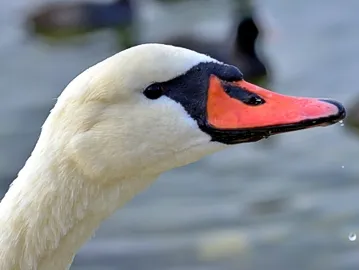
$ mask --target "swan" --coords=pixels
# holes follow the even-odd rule
[[[164,43],[186,48],[208,54],[220,61],[240,67],[247,81],[266,87],[270,83],[271,69],[268,60],[258,46],[260,43],[258,39],[263,37],[266,34],[259,19],[263,19],[259,15],[255,3],[251,0],[231,1],[234,27],[222,41],[204,41],[201,36],[189,35],[179,35],[164,41]]]
[[[149,186],[162,172],[191,163],[234,144],[253,142],[271,135],[313,127],[330,125],[337,122],[345,117],[345,108],[337,101],[287,96],[269,91],[245,81],[240,71],[236,67],[222,63],[206,55],[182,48],[163,44],[143,44],[125,50],[89,68],[71,81],[58,98],[43,126],[37,144],[0,204],[0,270],[58,270],[69,269],[77,251],[93,234],[103,221],[137,194]]]
[[[199,37],[182,35],[166,40],[165,43],[180,47],[184,47],[193,50],[208,54],[217,59],[224,62],[241,67],[241,71],[249,82],[264,85],[268,85],[268,61],[262,56],[258,56],[257,51],[255,47],[257,39],[260,34],[260,30],[257,25],[254,16],[248,15],[240,20],[234,32],[231,32],[229,37],[225,38],[225,40],[220,42],[204,41]],[[232,36],[235,36],[233,43],[228,42]]]

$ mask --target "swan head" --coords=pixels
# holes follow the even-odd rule
[[[342,105],[335,101],[285,96],[264,89],[245,81],[242,74],[238,68],[218,61],[206,55],[182,48],[160,44],[144,44],[123,51],[93,66],[74,79],[62,93],[44,126],[41,136],[53,147],[55,155],[67,155],[86,174],[93,177],[114,178],[118,175],[128,175],[141,173],[157,175],[167,170],[194,162],[207,155],[222,149],[229,145],[257,141],[270,135],[322,125],[332,124],[345,117],[345,111]],[[41,152],[41,142],[38,148]]]

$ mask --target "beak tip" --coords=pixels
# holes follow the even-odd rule
[[[342,120],[346,117],[346,110],[344,106],[339,102],[334,100],[328,99],[320,99],[320,101],[331,104],[332,105],[337,109],[337,111],[333,117],[335,117],[335,122]]]

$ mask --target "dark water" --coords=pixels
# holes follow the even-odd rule
[[[345,132],[339,124],[331,127],[309,130],[281,136],[271,148],[260,143],[235,147],[207,158],[195,164],[166,173],[146,192],[140,195],[102,225],[96,237],[81,249],[71,269],[160,269],[183,270],[240,269],[247,270],[270,269],[359,270],[359,240],[351,242],[347,236],[352,232],[359,233],[359,168],[358,164],[359,142]],[[117,51],[115,38],[107,31],[67,44],[53,46],[26,38],[21,29],[22,15],[35,3],[24,1],[0,3],[0,89],[1,93],[0,120],[0,176],[3,192],[25,161],[35,142],[41,125],[57,96],[71,79],[87,67]],[[276,0],[262,0],[257,3],[270,15],[277,34],[266,42],[266,50],[275,69],[276,78],[273,87],[276,91],[291,94],[334,98],[348,104],[358,91],[357,79],[359,67],[359,1],[309,0],[298,1]]]

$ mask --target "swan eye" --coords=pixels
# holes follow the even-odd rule
[[[149,86],[148,86],[143,93],[147,98],[152,99],[152,100],[157,99],[161,97],[163,93],[163,89],[161,85],[157,84],[153,84]]]

